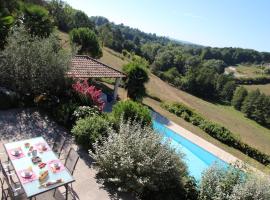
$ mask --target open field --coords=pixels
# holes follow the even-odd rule
[[[265,74],[263,70],[260,66],[254,65],[238,65],[236,66],[231,66],[226,68],[225,71],[228,73],[232,73],[236,76],[234,77],[253,78],[264,76],[267,76],[267,74]],[[268,76],[270,76],[269,74]]]
[[[163,101],[176,101],[181,102],[191,107],[204,116],[209,119],[223,125],[234,133],[239,137],[245,142],[254,147],[266,153],[270,154],[270,130],[261,126],[255,122],[244,117],[242,113],[236,110],[229,106],[225,106],[208,102],[187,93],[183,91],[177,89],[171,86],[152,74],[150,76],[150,80],[147,84],[147,89],[148,93],[152,96],[158,97]],[[165,111],[159,106],[159,102],[154,100],[150,98],[145,98],[144,103],[149,106],[160,112],[165,116],[198,135],[219,146],[229,152],[233,154],[241,159],[246,161],[250,160],[257,165],[261,165],[255,161],[249,158],[240,152],[227,146],[222,144],[205,133],[192,125],[180,119]],[[103,58],[101,60],[105,63],[117,69],[121,69],[121,65],[125,64],[127,61],[119,58],[111,54],[105,49]],[[120,89],[120,95],[124,98],[126,97],[124,91]]]
[[[267,95],[270,95],[270,84],[266,84],[262,85],[243,85],[245,88],[249,90],[249,91],[258,89],[263,93]]]

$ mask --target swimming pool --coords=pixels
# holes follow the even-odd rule
[[[153,122],[153,127],[158,133],[163,134],[166,139],[170,139],[171,144],[174,148],[179,149],[185,154],[184,160],[187,164],[190,175],[193,176],[198,182],[201,178],[202,172],[215,162],[222,165],[227,166],[228,164],[214,155],[202,148],[181,136],[172,130],[168,128],[164,125],[155,120]]]

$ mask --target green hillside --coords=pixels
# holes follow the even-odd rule
[[[163,81],[158,77],[153,74],[150,74],[150,80],[146,86],[148,95],[164,101],[176,101],[181,102],[193,108],[207,118],[224,126],[241,138],[242,141],[270,155],[270,146],[268,145],[270,142],[270,133],[269,129],[263,127],[255,122],[244,117],[242,113],[229,106],[225,106],[209,102],[176,88]],[[144,99],[144,103],[184,127],[226,150],[227,151],[232,153],[238,157],[249,162],[252,160],[238,151],[226,146],[215,140],[208,135],[197,128],[186,122],[173,116],[159,107],[160,102],[148,97]],[[129,60],[122,55],[109,48],[103,48],[103,55],[99,60],[121,71],[122,66],[128,62]],[[61,39],[63,46],[69,44],[67,34],[59,31],[59,36]],[[119,90],[121,98],[126,98],[126,92],[122,89]],[[259,164],[254,161],[251,162],[253,163]],[[65,47],[69,49],[69,46]]]
[[[225,106],[219,105],[205,101],[199,98],[177,89],[171,86],[167,83],[163,81],[156,76],[152,74],[150,76],[150,80],[147,84],[147,93],[151,96],[157,97],[164,101],[179,101],[193,108],[207,118],[223,125],[234,133],[237,133],[239,137],[241,137],[242,141],[266,153],[270,154],[270,133],[269,129],[263,127],[255,122],[244,117],[242,113],[229,106]],[[213,143],[243,160],[244,160],[262,169],[265,167],[238,151],[225,145],[214,139],[204,132],[192,125],[166,111],[159,106],[160,102],[148,97],[144,99],[144,103],[185,128]],[[103,48],[103,57],[99,60],[121,71],[121,66],[127,63],[127,59],[122,59],[121,55],[108,48]],[[122,89],[119,90],[121,98],[126,98],[126,92]]]

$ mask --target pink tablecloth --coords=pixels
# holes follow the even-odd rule
[[[38,176],[33,172],[32,176],[28,178],[21,177],[23,176],[20,174],[24,172],[28,170],[27,169],[25,170],[21,170],[17,172],[19,178],[22,184],[25,184],[33,181],[38,179]]]
[[[52,160],[47,163],[50,169],[53,173],[57,173],[62,171],[66,169],[65,168],[63,164],[62,164],[60,160]],[[55,167],[53,166],[55,163],[59,163],[60,166],[59,169],[55,169]]]
[[[25,154],[23,152],[21,147],[18,148],[10,149],[7,150],[7,151],[11,160],[19,159],[25,156]],[[18,155],[17,156],[13,155],[12,156],[12,152],[15,150],[19,150],[21,153]]]
[[[37,143],[33,146],[35,146],[35,150],[36,149],[40,152],[46,152],[51,150],[51,149],[48,144],[43,142],[38,142],[40,143]],[[43,150],[42,147],[44,144],[46,146],[46,150]]]

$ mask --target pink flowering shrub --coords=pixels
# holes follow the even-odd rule
[[[104,107],[105,103],[101,98],[102,91],[96,88],[95,86],[91,85],[88,84],[87,80],[82,81],[84,82],[77,81],[74,85],[73,83],[72,87],[79,96],[83,102],[87,104],[94,105],[98,106],[99,110],[102,111]]]

